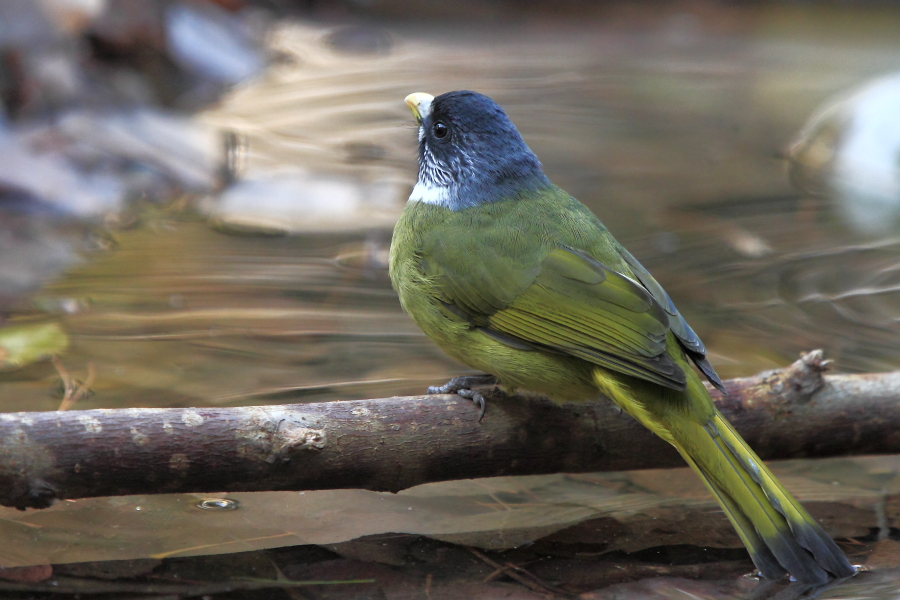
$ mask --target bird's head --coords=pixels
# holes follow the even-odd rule
[[[436,97],[423,93],[411,94],[404,99],[412,111],[418,125],[419,152],[418,161],[418,180],[409,201],[441,205],[454,211],[492,202],[514,199],[524,192],[550,185],[539,163],[501,107],[488,97],[471,91],[453,91]]]

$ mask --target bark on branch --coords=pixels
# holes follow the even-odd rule
[[[396,491],[427,482],[492,476],[636,469],[683,465],[675,451],[607,402],[560,406],[538,398],[506,397],[496,392],[488,394],[488,410],[481,424],[474,404],[455,395],[416,396],[371,400],[237,408],[135,409],[0,414],[0,504],[22,509],[47,507],[56,499],[132,494],[357,488],[381,491]],[[900,452],[900,372],[860,375],[822,375],[827,367],[820,351],[814,351],[785,369],[727,382],[728,397],[712,391],[722,411],[764,459],[775,459]]]

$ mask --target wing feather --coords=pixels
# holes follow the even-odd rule
[[[727,395],[724,385],[712,366],[705,357],[706,349],[703,343],[678,311],[671,299],[662,287],[640,263],[637,259],[621,246],[619,252],[638,280],[664,309],[669,316],[669,323],[671,329],[688,355],[713,385]]]
[[[508,258],[500,269],[495,257],[485,257],[473,265],[471,259],[466,265],[473,268],[464,277],[445,265],[459,263],[443,260],[441,250],[422,263],[425,275],[436,283],[441,301],[454,316],[464,316],[474,327],[478,327],[502,343],[521,349],[537,349],[575,356],[608,368],[677,389],[684,389],[686,376],[666,354],[666,340],[669,329],[669,315],[643,285],[627,276],[611,269],[584,253],[563,246],[552,250],[532,267],[512,268]],[[453,251],[453,244],[440,247],[443,252]],[[492,272],[501,273],[498,277],[491,277]]]

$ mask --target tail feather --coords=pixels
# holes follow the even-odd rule
[[[755,565],[761,574],[768,579],[778,579],[787,573],[786,569],[780,564],[759,534],[753,524],[736,503],[704,473],[684,451],[676,446],[681,454],[688,464],[700,477],[703,482],[719,503],[738,535],[750,554]]]
[[[714,418],[720,438],[731,452],[741,463],[744,468],[761,488],[772,505],[784,518],[798,543],[815,557],[816,563],[836,577],[846,577],[854,574],[855,570],[834,541],[821,528],[796,499],[785,490],[734,429],[720,414],[716,413]]]
[[[724,469],[717,469],[715,464],[700,465],[705,472],[710,466],[717,477],[723,490],[742,511],[781,566],[800,582],[815,584],[824,583],[829,580],[829,575],[800,544],[780,508],[787,492],[778,488],[767,493],[754,477],[754,469],[761,464],[758,460],[742,455],[740,447],[733,450],[708,428],[703,428],[708,440],[712,442],[718,451],[715,462],[725,462]],[[753,463],[753,469],[746,469],[745,463]],[[816,526],[810,517],[810,523]],[[750,451],[745,444],[743,448]]]
[[[594,374],[595,384],[604,394],[654,433],[673,445],[698,474],[716,498],[747,548],[758,569],[766,578],[778,578],[786,572],[801,582],[814,585],[827,582],[830,577],[843,578],[854,574],[855,570],[838,547],[807,512],[779,483],[758,457],[717,410],[697,375],[689,370],[687,390],[680,392],[640,382],[625,383],[598,368]]]
[[[736,453],[732,452],[710,428],[696,424],[694,433],[689,440],[678,440],[678,444],[692,459],[691,464],[703,478],[711,483],[726,514],[732,513],[732,523],[747,546],[755,563],[764,576],[771,578],[778,577],[786,571],[800,581],[813,584],[825,583],[829,579],[829,575],[800,544],[784,517],[752,475],[743,465]],[[760,540],[781,568],[774,569],[761,559],[766,554],[760,551]],[[746,544],[747,539],[752,540],[751,544]],[[776,502],[782,500],[776,496]]]

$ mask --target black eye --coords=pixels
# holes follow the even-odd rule
[[[438,121],[433,124],[432,129],[432,133],[436,139],[442,139],[448,136],[449,132],[449,127],[442,122]]]

